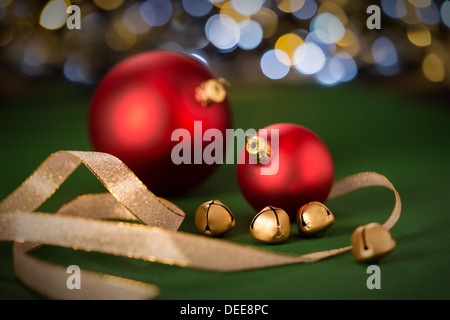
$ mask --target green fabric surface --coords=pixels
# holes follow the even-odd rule
[[[385,175],[399,191],[403,206],[400,220],[391,231],[397,242],[397,248],[381,262],[381,289],[369,290],[366,285],[368,264],[357,263],[349,252],[311,264],[300,264],[241,272],[221,273],[173,266],[92,252],[85,252],[50,246],[38,249],[33,254],[45,260],[65,266],[76,264],[81,268],[129,278],[157,285],[161,291],[157,299],[444,299],[450,298],[447,270],[450,266],[449,215],[446,202],[449,192],[450,135],[448,127],[449,109],[425,99],[389,94],[368,84],[354,83],[328,88],[310,85],[299,86],[276,84],[233,85],[229,93],[235,128],[256,129],[278,122],[290,122],[302,125],[316,132],[327,143],[335,162],[336,180],[358,172],[374,171]],[[91,150],[86,130],[86,116],[92,89],[62,83],[45,86],[27,95],[3,97],[0,110],[0,199],[4,198],[25,180],[48,155],[59,150]],[[278,252],[299,254],[347,246],[354,228],[373,221],[382,223],[387,219],[394,206],[393,192],[382,188],[366,188],[326,203],[335,216],[336,222],[323,238],[300,239],[293,223],[291,237],[284,244],[270,245],[259,243],[249,235],[248,226],[256,213],[246,202],[239,190],[233,164],[221,166],[204,184],[185,195],[170,199],[188,214],[179,231],[195,233],[194,212],[198,205],[212,199],[219,199],[231,209],[236,218],[236,227],[222,239]],[[78,195],[106,190],[86,168],[80,167],[40,210],[51,212]],[[0,299],[40,299],[44,298],[20,283],[14,275],[10,241],[0,244]]]

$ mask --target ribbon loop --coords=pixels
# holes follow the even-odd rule
[[[0,204],[0,212],[32,212],[45,202],[74,171],[82,163],[97,177],[113,196],[139,220],[148,225],[155,226],[167,229],[177,230],[185,217],[185,213],[173,204],[159,198],[149,191],[146,187],[123,162],[109,154],[97,152],[65,151],[60,151],[53,154],[42,163],[30,177]]]

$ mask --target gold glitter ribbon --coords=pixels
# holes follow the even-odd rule
[[[69,299],[149,299],[155,297],[159,291],[155,285],[89,271],[81,270],[81,290],[69,290],[66,283],[68,276],[66,268],[39,259],[28,253],[44,244],[88,251],[93,251],[168,264],[217,271],[228,272],[271,267],[297,263],[310,263],[348,251],[351,246],[299,255],[281,254],[223,240],[177,231],[185,216],[184,212],[175,205],[154,195],[141,182],[120,160],[108,154],[95,152],[61,151],[53,154],[20,186],[0,204],[0,241],[14,241],[13,248],[15,275],[25,284],[48,298]],[[59,187],[80,164],[84,164],[103,184],[110,193],[85,195],[77,198],[61,207],[55,214],[35,212]],[[379,173],[367,172],[350,176],[334,184],[327,199],[332,199],[365,187],[380,186],[392,190],[395,195],[395,206],[384,226],[388,230],[394,226],[400,216],[401,210],[400,196],[390,181]],[[139,220],[141,224],[105,220]]]

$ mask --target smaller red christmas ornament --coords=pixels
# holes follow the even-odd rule
[[[186,54],[161,50],[154,50],[129,57],[111,69],[100,82],[93,95],[90,106],[88,123],[90,140],[95,150],[111,154],[122,160],[150,190],[159,196],[179,195],[202,183],[215,169],[219,163],[206,164],[202,160],[202,153],[208,143],[203,143],[202,138],[205,132],[210,129],[217,129],[225,136],[226,129],[231,127],[231,115],[223,79],[217,79],[206,65]],[[181,163],[174,161],[172,150],[182,142],[191,146],[185,150],[193,154],[184,155],[187,160]],[[178,130],[184,133],[182,137],[172,135]]]
[[[291,221],[295,221],[298,209],[305,204],[314,201],[325,202],[334,180],[334,163],[329,149],[320,137],[310,130],[300,125],[285,123],[271,125],[260,130],[256,134],[248,139],[241,153],[237,166],[237,176],[240,189],[244,197],[253,208],[258,211],[266,206],[271,205],[284,209],[288,214]]]

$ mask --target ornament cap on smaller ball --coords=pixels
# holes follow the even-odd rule
[[[256,162],[258,164],[263,164],[267,163],[270,159],[271,153],[271,147],[269,143],[264,138],[259,136],[255,134],[254,136],[249,136],[245,145],[245,149],[249,154]]]
[[[197,231],[201,234],[212,236],[220,236],[226,233],[232,229],[235,225],[235,218],[229,208],[224,205],[221,201],[217,200],[211,200],[200,205],[197,209],[195,215],[195,224]]]
[[[289,217],[287,213],[282,209],[271,206],[267,206],[258,213],[253,219],[250,226],[250,232],[253,237],[258,240],[262,242],[270,244],[274,244],[283,242],[289,238],[291,229]]]
[[[277,123],[261,129],[248,139],[241,151],[237,165],[237,176],[239,187],[245,199],[255,210],[259,210],[268,203],[274,206],[282,208],[287,212],[292,223],[296,221],[296,213],[301,205],[314,201],[324,202],[327,198],[333,184],[334,176],[334,163],[329,149],[322,139],[312,131],[302,126],[291,123]]]
[[[351,237],[352,253],[355,259],[360,262],[378,263],[387,255],[395,249],[396,243],[391,233],[380,224],[374,222],[359,227],[354,231]]]
[[[298,210],[296,219],[298,230],[301,236],[320,236],[324,235],[327,230],[334,224],[335,220],[334,216],[328,208],[322,203],[317,201],[314,201],[304,205]]]

